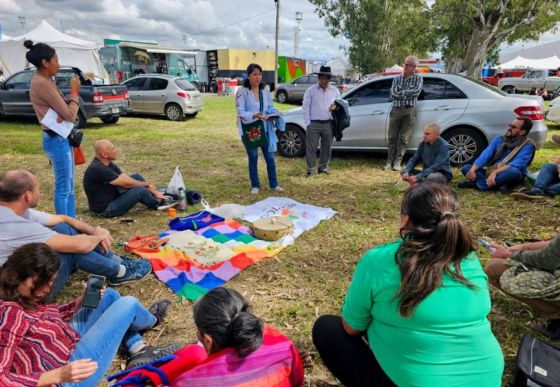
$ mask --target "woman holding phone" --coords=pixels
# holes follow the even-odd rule
[[[79,100],[80,80],[76,77],[70,82],[71,98],[68,102],[53,80],[59,69],[58,57],[54,49],[45,43],[34,43],[30,40],[26,40],[23,45],[29,50],[26,54],[26,59],[37,68],[36,72],[31,81],[30,88],[30,94],[31,102],[38,118],[40,122],[51,108],[58,113],[58,121],[74,122],[79,110]],[[56,214],[76,217],[74,186],[74,161],[73,150],[67,138],[61,136],[42,124],[43,150],[51,162],[55,178],[54,191],[54,205]]]
[[[181,347],[178,343],[155,348],[146,344],[139,331],[152,328],[163,320],[170,306],[170,301],[164,300],[157,302],[147,309],[133,296],[121,297],[117,291],[101,289],[97,308],[88,308],[83,305],[84,295],[64,305],[45,304],[45,300],[51,291],[59,265],[59,256],[45,244],[33,243],[17,248],[0,269],[0,386],[48,386],[53,384],[72,383],[76,386],[98,386],[109,368],[121,343],[129,353],[128,363],[131,367],[155,360],[172,353]]]

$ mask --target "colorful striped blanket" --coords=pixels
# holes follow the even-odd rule
[[[138,241],[139,237],[134,238],[125,246],[128,250],[150,261],[155,275],[181,297],[191,300],[195,300],[213,288],[221,286],[250,265],[275,255],[285,247],[293,242],[298,234],[286,237],[274,242],[263,241],[255,238],[250,228],[232,219],[226,219],[196,231],[177,236],[174,231],[168,231],[160,235],[160,241],[154,235],[145,239],[150,242],[144,245]],[[307,219],[313,218],[313,222],[306,224],[305,230],[312,228],[323,219],[328,219],[336,213],[331,210],[302,204],[292,201],[306,207],[306,212],[301,217]],[[308,216],[307,211],[312,207],[323,213],[322,218]],[[297,219],[297,210],[293,206],[290,210],[291,217]],[[162,245],[164,241],[169,241],[169,245]],[[252,206],[267,201],[266,199]],[[206,265],[212,262],[219,262],[214,264]],[[202,238],[208,239],[207,244]],[[214,251],[216,256],[210,256]],[[218,244],[224,245],[220,249]]]

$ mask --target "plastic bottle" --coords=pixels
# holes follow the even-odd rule
[[[181,186],[178,191],[178,209],[182,211],[186,210],[186,195],[184,190]]]

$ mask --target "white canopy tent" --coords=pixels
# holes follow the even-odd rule
[[[59,62],[62,66],[72,66],[77,67],[85,73],[92,73],[96,78],[100,78],[108,81],[109,77],[101,62],[98,52],[98,48],[95,42],[79,39],[63,33],[57,30],[44,20],[35,29],[23,35],[0,41],[0,63],[4,70],[4,75],[8,76],[23,69],[29,65],[25,57],[27,50],[22,44],[26,39],[30,39],[35,43],[41,42],[49,45],[55,49],[58,56]]]
[[[518,56],[511,60],[506,62],[499,65],[502,69],[511,68],[521,67],[543,69],[556,69],[560,67],[560,58],[556,55],[547,58],[537,59],[530,59]]]

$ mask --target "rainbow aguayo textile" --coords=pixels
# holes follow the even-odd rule
[[[160,249],[128,248],[138,255],[149,260],[157,277],[164,282],[176,293],[181,297],[191,300],[195,300],[204,294],[209,290],[222,285],[247,267],[258,261],[274,256],[284,247],[278,243],[259,240],[253,237],[251,229],[233,220],[227,220],[210,225],[197,231],[196,234],[223,244],[236,254],[230,259],[211,266],[205,266],[188,255],[185,248],[180,249],[167,246],[160,247]],[[162,238],[168,234],[164,233]]]

